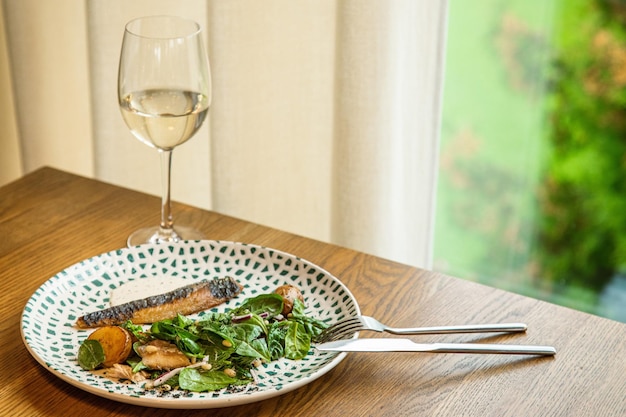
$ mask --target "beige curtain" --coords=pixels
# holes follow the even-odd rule
[[[45,164],[153,194],[160,194],[158,153],[133,139],[120,116],[116,99],[116,83],[119,49],[125,22],[139,15],[172,14],[193,18],[205,27],[214,87],[210,119],[194,138],[173,152],[173,199],[274,227],[419,266],[429,267],[437,154],[438,127],[446,9],[446,1],[416,0],[174,0],[57,0],[51,3],[34,0],[1,0],[6,37],[0,46],[0,85],[12,87],[13,95],[2,96],[2,113],[14,127],[12,132],[2,131],[2,140],[20,145],[3,157],[0,179],[8,180]],[[12,168],[5,167],[4,159],[14,160]]]
[[[42,166],[48,165],[86,175],[93,175],[93,144],[91,126],[91,111],[89,105],[89,82],[87,26],[85,20],[85,2],[68,0],[45,2],[34,0],[11,0],[2,2],[6,39],[15,106],[14,111],[18,131],[22,166],[25,173]]]
[[[0,153],[0,184],[6,183],[20,176],[23,170],[22,165],[22,159],[17,128],[17,123],[16,119],[10,68],[8,60],[7,40],[5,34],[5,29],[3,9],[0,7],[0,90],[2,93],[0,95],[0,147],[2,150]]]

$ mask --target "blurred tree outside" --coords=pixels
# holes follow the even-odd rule
[[[436,270],[619,320],[626,321],[626,138],[626,7],[620,0],[531,1],[517,0],[493,0],[469,3],[459,0],[450,0],[446,64],[435,235],[434,266]]]

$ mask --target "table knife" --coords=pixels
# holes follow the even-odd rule
[[[343,352],[419,352],[442,353],[464,353],[538,355],[556,355],[556,348],[549,346],[515,345],[499,344],[465,343],[430,343],[428,344],[416,343],[408,339],[396,338],[363,338],[361,339],[351,339],[329,342],[315,345],[315,348],[320,351]]]

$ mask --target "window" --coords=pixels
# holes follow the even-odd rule
[[[524,0],[467,2],[450,0],[435,233],[434,269],[440,271],[626,322],[626,5],[608,0],[564,0],[549,2],[529,2]]]

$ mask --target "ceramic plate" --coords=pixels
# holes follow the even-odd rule
[[[212,310],[223,311],[237,305],[247,298],[271,291],[287,282],[300,288],[305,299],[308,314],[329,323],[358,314],[359,306],[350,291],[334,276],[312,263],[281,251],[249,244],[219,241],[198,241],[173,244],[145,245],[113,251],[80,262],[62,271],[44,283],[27,302],[21,318],[22,338],[28,350],[37,361],[56,376],[84,390],[103,397],[126,403],[151,407],[184,409],[224,407],[254,402],[281,395],[312,382],[333,368],[344,358],[345,354],[319,352],[312,348],[307,357],[297,361],[283,359],[266,364],[257,370],[257,382],[234,391],[226,390],[204,393],[146,391],[139,385],[118,383],[84,370],[77,364],[76,356],[79,345],[92,330],[77,330],[73,326],[77,318],[86,313],[108,307],[111,290],[131,281],[170,278],[184,280],[184,284],[198,280],[229,275],[246,287],[238,297]]]

